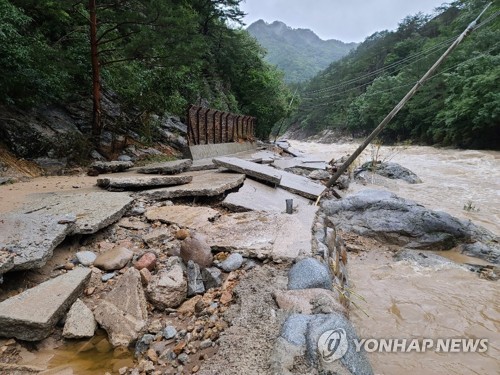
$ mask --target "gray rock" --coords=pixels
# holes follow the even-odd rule
[[[75,255],[81,265],[85,266],[89,266],[93,264],[97,257],[98,256],[94,253],[90,251],[80,251],[75,254]]]
[[[177,174],[186,171],[192,164],[192,160],[188,159],[178,160],[161,163],[157,163],[148,165],[137,169],[137,173],[148,174]]]
[[[142,236],[143,241],[150,247],[158,246],[159,245],[168,240],[172,238],[169,231],[165,228],[163,227],[159,227],[161,228],[156,228],[147,233]]]
[[[93,337],[97,325],[92,311],[79,299],[77,299],[70,309],[67,315],[63,331],[63,337],[73,339],[86,338]]]
[[[83,193],[57,193],[39,194],[34,197],[33,201],[27,203],[22,209],[41,215],[50,215],[56,217],[62,217],[70,213],[76,215],[77,219],[72,231],[73,234],[92,234],[104,228],[117,221],[122,217],[135,200],[125,193],[113,193],[101,191],[94,191]]]
[[[100,173],[115,173],[122,172],[133,167],[135,165],[130,161],[117,161],[105,162],[99,161],[91,164],[90,168],[96,170]]]
[[[314,170],[313,172],[309,173],[308,177],[315,180],[327,180],[331,178],[332,176],[330,173],[324,170]]]
[[[180,363],[185,364],[189,361],[189,356],[185,353],[181,353],[177,358]]]
[[[139,196],[151,200],[162,200],[183,197],[214,196],[220,195],[227,191],[235,188],[243,184],[245,177],[244,175],[236,174],[212,172],[193,176],[193,181],[189,184],[150,190],[138,193]]]
[[[212,346],[213,346],[213,342],[209,339],[208,339],[201,341],[200,346],[200,348],[201,350],[206,349]]]
[[[0,303],[0,336],[7,337],[13,337],[21,340],[32,341],[42,340],[51,334],[56,324],[82,292],[87,282],[90,278],[91,272],[89,269],[79,267],[63,275],[47,281],[35,287],[25,291]]]
[[[105,274],[101,276],[101,280],[102,282],[106,282],[112,279],[116,276],[116,272],[112,272],[108,273],[105,273]]]
[[[315,288],[321,288],[331,290],[332,288],[332,278],[327,266],[314,258],[306,258],[293,265],[288,274],[288,290]]]
[[[364,352],[357,352],[353,341],[359,339],[355,331],[350,322],[346,319],[344,315],[336,313],[326,315],[315,315],[308,323],[306,338],[307,356],[310,362],[320,369],[324,373],[334,373],[338,364],[334,361],[333,363],[328,363],[324,361],[318,349],[318,342],[320,338],[326,331],[335,330],[344,330],[339,334],[345,337],[347,347],[347,351],[339,360],[342,365],[349,370],[352,375],[369,375],[374,373]]]
[[[390,162],[381,162],[374,164],[371,162],[367,162],[355,171],[355,177],[360,173],[364,171],[371,171],[382,176],[386,177],[390,179],[400,179],[405,181],[411,184],[422,183],[421,179],[414,173],[410,170],[396,163]]]
[[[142,336],[140,340],[138,340],[135,346],[135,353],[136,357],[146,352],[154,341],[155,340],[155,336],[151,334],[146,334]]]
[[[205,292],[205,288],[199,265],[194,262],[190,260],[187,265],[187,297],[191,297],[198,294],[202,294]]]
[[[290,343],[296,346],[306,346],[306,338],[307,328],[309,323],[314,317],[310,315],[292,314],[287,319],[283,324],[281,330],[280,336]]]
[[[462,253],[473,257],[477,257],[488,261],[495,264],[500,264],[500,246],[498,241],[488,239],[486,243],[478,242],[463,244],[460,249]]]
[[[164,176],[162,177],[133,177],[111,178],[107,177],[97,179],[97,185],[110,191],[137,190],[143,190],[161,187],[182,185],[192,182],[192,176]]]
[[[98,151],[94,150],[92,150],[90,154],[91,158],[96,160],[99,161],[104,161],[105,159]]]
[[[180,256],[186,263],[191,260],[198,264],[202,268],[211,266],[213,261],[213,257],[211,252],[211,248],[206,241],[206,237],[200,234],[201,233],[194,232],[187,238],[181,242]]]
[[[104,270],[109,271],[118,270],[124,267],[132,258],[134,254],[132,251],[126,248],[118,246],[104,252],[97,257],[94,262],[94,266]]]
[[[234,271],[238,269],[242,266],[244,259],[242,255],[238,253],[234,253],[230,255],[229,256],[229,257],[220,264],[220,267],[226,272],[230,272]]]
[[[4,272],[11,270],[24,270],[42,267],[52,256],[54,250],[72,230],[71,224],[58,224],[60,216],[46,214],[38,211],[26,214],[22,213],[9,213],[0,215],[0,249],[4,249],[11,253],[15,254],[14,259],[5,252],[0,265],[0,269]]]
[[[412,201],[401,198],[390,192],[369,189],[371,190],[364,190],[340,200],[327,200],[322,203],[323,210],[330,218],[337,229],[373,238],[383,242],[415,249],[435,249],[447,250],[462,242],[470,242],[474,239],[484,243],[495,236],[482,228],[478,227],[471,223],[456,218],[446,213],[430,210]],[[477,254],[486,259],[490,254],[495,252],[495,248],[490,248],[486,254]]]
[[[201,272],[204,284],[206,289],[217,288],[221,286],[223,282],[222,277],[222,273],[218,268],[212,267],[210,268],[204,268]]]
[[[146,211],[146,209],[143,203],[141,202],[142,203],[138,203],[132,207],[128,213],[131,216],[138,216],[144,214]]]
[[[118,161],[127,162],[133,162],[132,158],[130,156],[126,155],[120,155],[117,159]]]
[[[100,325],[107,331],[110,341],[113,346],[128,346],[139,337],[140,332],[145,329],[147,318],[147,304],[141,282],[141,277],[139,271],[134,268],[129,268],[112,289],[97,306],[94,312],[95,318]]]
[[[166,327],[165,328],[163,332],[163,337],[167,340],[174,339],[177,334],[177,332],[176,328],[170,325]]]
[[[157,275],[153,276],[151,281],[147,287],[147,295],[150,302],[158,309],[173,308],[177,307],[186,299],[187,293],[187,282],[184,276],[183,269],[180,264],[173,264],[173,265],[159,271]]]

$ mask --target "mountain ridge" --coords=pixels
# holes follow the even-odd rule
[[[335,39],[323,40],[311,30],[301,28],[295,29],[287,25],[281,21],[276,21],[268,23],[261,19],[248,26],[247,30],[259,43],[268,52],[265,58],[268,62],[276,66],[285,72],[285,78],[287,82],[299,82],[308,80],[334,62],[340,59],[346,55],[352,50],[357,47],[358,43],[345,43]]]

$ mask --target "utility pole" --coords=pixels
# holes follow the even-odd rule
[[[338,179],[348,168],[352,163],[363,151],[371,142],[395,116],[414,95],[418,90],[431,76],[452,52],[474,29],[480,18],[492,3],[490,2],[486,7],[473,22],[469,24],[467,28],[462,33],[445,52],[424,75],[406,95],[383,120],[358,148],[337,171],[328,182],[326,186],[329,187],[333,186]]]

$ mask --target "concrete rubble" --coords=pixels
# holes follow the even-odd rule
[[[217,157],[211,162],[199,161],[192,168],[212,168],[216,165],[232,172],[213,171],[183,172],[192,166],[191,159],[155,164],[132,170],[144,174],[179,174],[175,176],[98,178],[98,185],[108,189],[138,190],[132,198],[126,193],[94,192],[37,195],[29,207],[34,220],[27,225],[36,228],[35,221],[61,229],[60,235],[48,238],[46,261],[58,244],[71,234],[91,234],[108,227],[99,241],[87,243],[63,267],[76,269],[0,303],[0,335],[27,340],[39,340],[49,335],[71,305],[62,333],[65,338],[93,337],[97,324],[108,333],[109,342],[101,343],[103,347],[135,346],[135,369],[119,368],[120,373],[152,373],[171,365],[179,371],[199,372],[200,364],[192,365],[193,353],[201,362],[203,353],[229,352],[234,361],[224,368],[236,370],[240,357],[257,337],[260,351],[266,355],[260,366],[276,373],[290,374],[297,356],[305,365],[320,371],[371,375],[371,368],[362,353],[346,353],[346,359],[331,365],[322,361],[316,346],[321,330],[341,326],[351,339],[356,334],[346,318],[348,308],[334,285],[343,286],[345,263],[331,269],[333,259],[343,257],[341,249],[320,222],[324,217],[312,203],[324,190],[324,186],[301,176],[258,163],[288,163],[273,151],[263,150],[249,157],[247,153],[238,157]],[[222,205],[234,212],[200,206],[153,202],[177,198],[220,196],[229,192]],[[307,158],[282,141],[280,145],[289,153],[301,155],[292,165],[309,171],[326,171],[326,163]],[[23,244],[17,237],[8,247],[0,243],[0,272],[15,266],[12,243]],[[241,341],[229,340],[230,335],[241,337],[242,332],[249,336]],[[292,213],[286,213],[286,200],[293,200]],[[210,371],[210,361],[205,361],[201,370]],[[286,265],[279,267],[268,265],[269,260]],[[81,298],[77,300],[90,278],[89,286]],[[105,171],[119,171],[118,163]],[[185,320],[185,327],[175,324]],[[266,324],[256,324],[264,318]],[[245,176],[265,182],[260,183]]]
[[[0,336],[5,337],[14,337],[21,340],[32,341],[37,341],[45,338],[50,335],[57,322],[61,319],[68,309],[76,300],[83,291],[86,284],[90,277],[91,271],[86,268],[78,268],[65,274],[45,282],[23,292],[0,303]]]
[[[192,181],[192,176],[164,176],[162,177],[127,177],[115,178],[109,177],[97,179],[97,184],[98,186],[111,191],[138,190],[143,190],[162,187],[181,185],[186,184]]]

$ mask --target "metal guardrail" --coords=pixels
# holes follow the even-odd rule
[[[254,135],[256,122],[256,118],[250,116],[234,114],[208,108],[191,105],[188,110],[187,116],[188,134],[188,141],[189,145],[198,145],[237,142],[241,140],[246,140],[250,141],[254,140]]]

